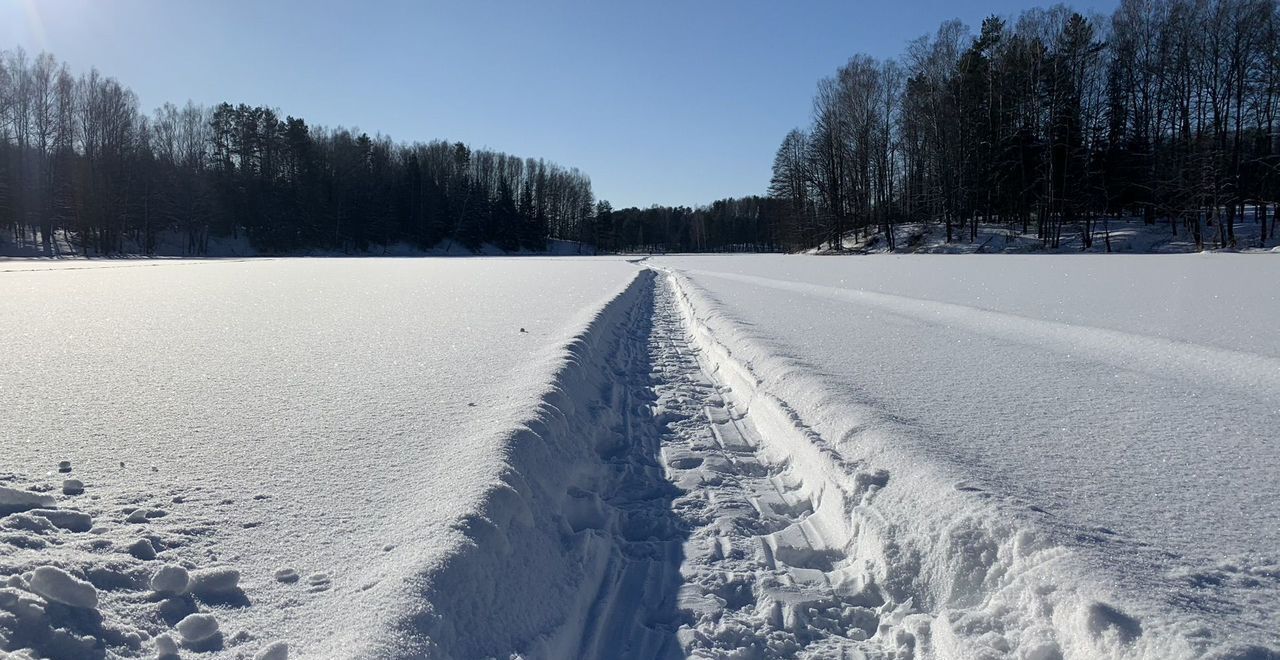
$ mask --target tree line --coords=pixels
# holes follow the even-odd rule
[[[626,249],[803,249],[824,246],[840,250],[843,237],[865,238],[874,234],[895,250],[895,225],[912,222],[939,227],[948,242],[976,239],[980,222],[1035,236],[1051,249],[1076,231],[1087,249],[1098,236],[1110,250],[1108,218],[1135,218],[1193,240],[1197,247],[1244,247],[1234,234],[1237,223],[1256,222],[1261,243],[1272,240],[1280,207],[1280,4],[1273,0],[1124,0],[1110,17],[1083,15],[1064,6],[1030,9],[1011,20],[990,16],[975,34],[957,20],[943,23],[936,33],[911,42],[900,57],[882,60],[858,54],[816,86],[811,125],[788,132],[775,154],[767,199],[725,200],[703,209],[630,209],[615,236]]]
[[[609,202],[601,201],[597,205],[592,237],[599,250],[607,252],[769,252],[783,250],[775,230],[785,218],[785,205],[779,200],[768,197],[751,196],[719,200],[709,205],[694,208],[682,206],[653,206],[646,208],[613,209]]]
[[[945,227],[947,241],[976,237],[978,222],[999,223],[1039,237],[1047,247],[1057,247],[1065,232],[1078,231],[1085,247],[1092,247],[1097,219],[1121,215],[1140,216],[1146,223],[1167,222],[1170,233],[1186,232],[1198,245],[1236,246],[1234,227],[1255,205],[1263,243],[1267,240],[1267,204],[1280,210],[1280,5],[1273,0],[1123,0],[1110,18],[1084,16],[1065,7],[1027,10],[1011,25],[997,16],[986,19],[975,36],[958,22],[944,23],[935,35],[912,41],[903,57],[880,62],[860,54],[818,85],[811,127],[787,134],[775,157],[770,193],[787,204],[787,219],[780,232],[791,245],[838,244],[845,232],[880,231],[892,250],[895,222],[937,222]]]
[[[988,17],[975,34],[956,20],[910,43],[900,57],[882,60],[858,54],[816,86],[811,125],[788,132],[775,154],[767,196],[721,200],[704,207],[615,208],[594,199],[589,178],[577,170],[443,141],[407,144],[342,128],[324,129],[259,105],[163,106],[147,116],[129,89],[95,71],[75,77],[49,54],[0,53],[0,227],[50,253],[55,235],[70,236],[83,253],[154,252],[159,236],[181,235],[185,254],[205,254],[211,236],[245,236],[267,252],[311,248],[357,251],[401,241],[426,248],[450,239],[472,248],[489,242],[505,249],[540,249],[548,237],[584,241],[607,251],[684,251],[840,249],[845,238],[878,234],[894,250],[895,226],[905,223],[936,225],[950,241],[974,240],[982,223],[1034,236],[1053,249],[1073,231],[1089,249],[1098,235],[1109,247],[1108,218],[1135,217],[1204,246],[1241,246],[1234,229],[1241,222],[1255,222],[1261,243],[1273,240],[1280,209],[1280,4],[1274,0],[1123,0],[1110,17],[1083,15],[1064,6],[1028,10],[1013,19]]]
[[[544,250],[547,239],[590,240],[595,201],[587,175],[540,159],[528,159],[443,141],[407,144],[343,128],[325,129],[267,107],[224,103],[212,108],[166,103],[149,115],[140,112],[137,97],[119,82],[94,70],[76,77],[49,53],[33,57],[20,50],[0,53],[0,225],[16,240],[53,255],[59,236],[67,237],[85,255],[135,251],[152,254],[163,237],[179,237],[184,255],[206,255],[211,237],[245,237],[264,252],[315,248],[355,252],[402,242],[426,249],[450,239],[474,250],[486,242],[507,250]]]

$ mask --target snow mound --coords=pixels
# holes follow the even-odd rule
[[[98,592],[92,584],[74,577],[59,568],[51,566],[41,566],[34,571],[28,585],[33,592],[49,600],[84,609],[96,609],[98,602]]]
[[[179,595],[187,592],[190,581],[189,571],[180,566],[167,565],[160,568],[152,577],[150,581],[150,588],[158,594],[167,595]]]
[[[196,643],[205,641],[218,634],[219,625],[214,615],[197,613],[188,615],[176,624],[175,628],[186,643]]]
[[[0,516],[26,511],[37,508],[44,509],[56,506],[55,500],[47,495],[0,486]]]
[[[288,656],[288,644],[283,641],[278,641],[269,644],[253,656],[255,660],[287,660]]]

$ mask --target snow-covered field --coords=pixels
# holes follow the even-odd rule
[[[1268,255],[1109,256],[736,257],[17,262],[0,264],[0,401],[0,648],[58,657],[306,657],[521,657],[1275,658],[1280,650],[1280,453],[1271,438],[1280,423],[1280,263]]]

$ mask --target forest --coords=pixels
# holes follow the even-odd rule
[[[425,250],[450,239],[474,250],[487,243],[505,250],[544,250],[548,237],[587,241],[595,204],[588,176],[553,163],[441,141],[409,145],[343,128],[325,129],[267,107],[222,103],[213,108],[166,103],[149,115],[139,110],[137,97],[121,83],[94,70],[76,76],[47,52],[34,57],[17,50],[0,54],[0,235],[49,255],[56,254],[59,235],[85,256],[128,253],[153,254],[161,237],[177,237],[184,255],[206,255],[211,237],[243,237],[268,254],[307,248],[356,253],[402,242]]]
[[[146,116],[127,87],[94,71],[76,77],[47,53],[32,58],[19,50],[0,56],[0,223],[14,237],[52,252],[51,236],[68,235],[83,253],[152,252],[161,233],[183,236],[185,254],[204,254],[211,236],[245,236],[265,252],[315,248],[354,252],[402,241],[425,249],[451,239],[474,249],[487,242],[505,250],[540,249],[548,238],[582,241],[605,251],[793,251],[815,248],[841,249],[847,237],[878,233],[895,250],[895,226],[908,222],[937,226],[949,242],[975,239],[980,224],[1002,226],[1055,248],[1072,231],[1090,249],[1105,218],[1124,218],[1162,226],[1202,247],[1245,247],[1234,233],[1239,222],[1257,222],[1259,245],[1273,238],[1280,207],[1280,4],[1273,0],[1123,0],[1110,17],[1080,14],[1065,6],[1027,10],[1015,18],[988,17],[976,32],[954,20],[909,43],[899,57],[882,60],[859,54],[817,84],[810,125],[787,132],[775,155],[765,194],[692,207],[615,208],[594,198],[589,177],[575,169],[443,141],[409,145],[351,130],[320,128],[262,105],[163,106]]]
[[[767,199],[725,200],[702,209],[666,208],[613,212],[620,249],[727,250],[841,248],[839,237],[879,232],[892,251],[897,223],[930,223],[944,230],[947,242],[973,239],[982,223],[1036,236],[1047,247],[1056,248],[1068,232],[1078,232],[1085,247],[1091,247],[1101,219],[1118,217],[1167,226],[1169,233],[1189,237],[1197,247],[1242,247],[1233,229],[1246,218],[1259,224],[1259,241],[1266,244],[1280,213],[1280,4],[1272,0],[1124,0],[1110,17],[1082,15],[1065,6],[1028,10],[1012,21],[992,16],[975,33],[955,20],[910,43],[900,57],[881,61],[859,54],[817,85],[810,126],[789,131],[776,152]]]

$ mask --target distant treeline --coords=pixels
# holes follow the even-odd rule
[[[548,237],[592,241],[593,195],[589,178],[575,169],[441,141],[409,145],[344,129],[322,129],[264,107],[224,104],[212,108],[166,104],[149,116],[140,112],[133,92],[95,70],[77,77],[47,53],[33,58],[19,50],[0,53],[0,229],[51,254],[56,236],[67,236],[84,253],[110,254],[132,249],[151,254],[163,232],[180,235],[187,254],[205,254],[210,236],[247,236],[257,248],[269,251],[315,248],[351,251],[403,241],[426,249],[450,238],[473,248],[489,242],[505,249],[544,249]]]
[[[784,247],[778,240],[776,228],[784,218],[785,206],[780,200],[756,196],[737,199],[725,199],[698,208],[657,206],[614,210],[606,200],[598,203],[595,224],[596,242],[599,250],[609,252],[721,252],[725,251],[754,252],[779,251]]]
[[[629,227],[616,233],[621,245],[632,248],[710,249],[839,247],[841,235],[880,232],[892,250],[895,223],[936,223],[950,241],[973,240],[980,223],[995,223],[1036,237],[1055,249],[1066,232],[1079,232],[1085,247],[1091,247],[1098,218],[1123,215],[1166,224],[1171,234],[1191,237],[1198,246],[1239,246],[1232,226],[1239,221],[1260,222],[1260,239],[1266,243],[1280,209],[1280,3],[1275,0],[1122,0],[1112,17],[1084,16],[1063,6],[1025,11],[1011,24],[998,17],[986,18],[976,36],[959,22],[946,22],[934,35],[911,42],[902,57],[881,61],[860,54],[817,85],[811,126],[788,133],[776,153],[768,200],[727,201],[702,210],[660,208],[626,212]],[[727,216],[710,209],[739,208]]]

